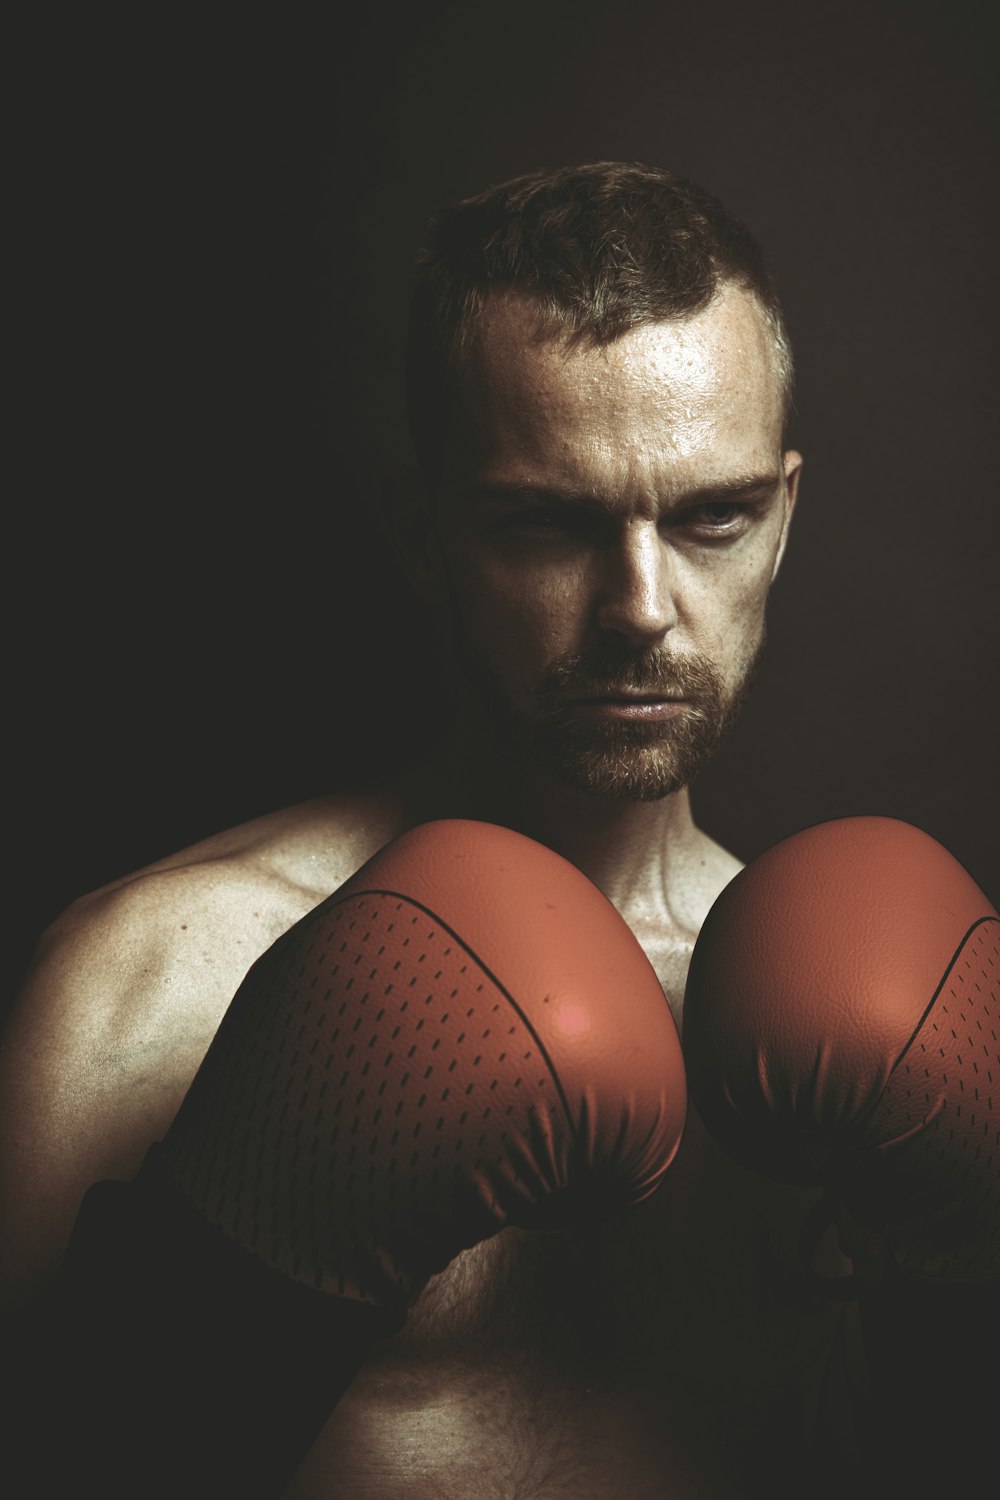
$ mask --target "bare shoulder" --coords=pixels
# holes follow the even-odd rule
[[[221,988],[229,995],[248,967],[279,935],[344,881],[376,846],[383,830],[374,831],[362,804],[326,799],[274,813],[227,831],[127,875],[76,900],[41,937],[25,991],[15,1011],[16,1024],[50,1027],[85,1020],[89,1028],[114,1019],[116,1039],[122,1044],[132,1026],[148,1030],[163,1010],[180,1034],[198,1025],[201,1013],[211,1020],[212,996]]]
[[[9,1227],[2,1277],[10,1286],[29,1281],[59,1260],[83,1193],[94,1180],[133,1176],[150,1144],[164,1135],[245,972],[279,936],[335,889],[397,832],[392,801],[367,794],[310,802],[260,818],[158,861],[74,902],[42,936],[23,990],[14,1003],[0,1049],[0,1213]]]

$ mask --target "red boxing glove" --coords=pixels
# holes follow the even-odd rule
[[[717,1141],[741,1162],[771,1177],[824,1185],[881,1247],[893,1272],[924,1282],[983,1282],[1000,1272],[1000,917],[969,875],[939,843],[907,823],[881,817],[854,817],[810,827],[769,849],[730,882],[711,910],[695,948],[686,991],[683,1037],[691,1096]]]
[[[856,1273],[847,1286],[858,1302],[866,1364],[867,1403],[856,1434],[863,1465],[849,1486],[853,1494],[924,1496],[971,1493],[995,1460],[992,1448],[997,1402],[995,1343],[1000,1310],[1000,917],[963,868],[936,841],[905,822],[858,816],[809,828],[772,847],[738,875],[715,902],[695,947],[685,998],[683,1038],[691,1097],[718,1143],[744,1165],[780,1180],[821,1185]]]
[[[686,1087],[677,1030],[655,973],[625,922],[606,898],[571,864],[526,837],[489,824],[451,821],[424,824],[390,844],[263,955],[242,983],[164,1141],[153,1149],[133,1183],[100,1183],[88,1193],[61,1276],[26,1331],[17,1357],[27,1409],[16,1423],[28,1493],[62,1494],[84,1483],[115,1500],[134,1494],[138,1473],[144,1495],[278,1496],[375,1341],[398,1328],[425,1281],[462,1250],[510,1225],[555,1230],[639,1202],[653,1192],[678,1149],[686,1112]]]
[[[344,1298],[401,1310],[457,1253],[506,1226],[555,1230],[639,1202],[653,1192],[678,1149],[686,1111],[686,1090],[678,1034],[656,975],[627,925],[604,895],[570,863],[533,841],[499,826],[459,820],[424,824],[392,842],[257,961],[238,992],[162,1149],[162,1166],[201,1215],[257,1258],[297,1281]]]

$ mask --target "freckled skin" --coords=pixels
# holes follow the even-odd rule
[[[741,1496],[747,1463],[768,1474],[778,1445],[795,1464],[837,1319],[802,1302],[795,1264],[795,1239],[808,1205],[800,1193],[753,1181],[718,1155],[694,1115],[663,1189],[622,1225],[572,1239],[507,1232],[460,1257],[425,1290],[402,1333],[375,1350],[287,1490],[289,1500],[414,1498],[498,1500],[514,1494],[594,1500]],[[704,656],[732,690],[760,644],[767,595],[785,547],[802,459],[782,449],[782,401],[768,328],[749,294],[726,286],[707,308],[688,319],[638,328],[603,349],[535,338],[537,321],[527,303],[506,297],[491,307],[462,378],[438,496],[400,500],[396,525],[404,562],[419,594],[462,632],[465,646],[487,665],[512,713],[530,713],[535,689],[554,660],[606,646]],[[690,951],[706,913],[740,864],[694,823],[686,786],[648,803],[615,799],[567,785],[549,768],[500,754],[471,682],[459,681],[458,719],[441,749],[397,778],[274,813],[180,852],[81,900],[48,932],[0,1053],[0,1213],[11,1230],[2,1252],[5,1297],[21,1300],[59,1263],[82,1192],[101,1177],[130,1177],[170,1123],[245,971],[274,940],[400,832],[435,817],[470,817],[503,823],[541,841],[576,863],[616,904],[644,947],[679,1020]]]

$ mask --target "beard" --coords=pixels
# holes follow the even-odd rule
[[[561,656],[549,665],[525,708],[515,707],[488,652],[472,649],[460,629],[457,634],[464,677],[493,730],[500,748],[508,755],[526,758],[577,790],[597,796],[628,801],[656,801],[687,786],[716,749],[737,718],[759,663],[765,636],[763,623],[757,641],[745,658],[731,685],[702,653],[674,654],[662,647],[640,652],[613,638],[586,652]],[[603,720],[574,711],[574,700],[617,696],[623,691],[638,694],[684,698],[682,711],[664,720],[643,722]]]

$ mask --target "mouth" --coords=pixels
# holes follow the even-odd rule
[[[614,692],[569,700],[569,707],[574,712],[601,718],[638,721],[660,720],[674,717],[689,706],[689,699],[656,693]]]
[[[639,691],[626,688],[616,689],[612,688],[605,691],[581,695],[572,701],[583,702],[627,702],[634,703],[657,702],[682,702],[686,700],[682,693],[659,691]]]

